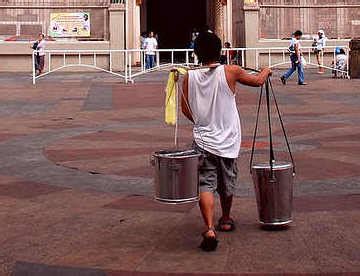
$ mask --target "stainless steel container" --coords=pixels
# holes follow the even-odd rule
[[[193,150],[187,150],[185,151],[163,151],[155,152],[152,156],[152,164],[154,168],[155,199],[160,202],[173,204],[177,204],[195,202],[199,200],[199,166],[201,154]]]
[[[274,162],[272,169],[269,163],[258,164],[252,165],[252,175],[255,188],[258,210],[260,223],[266,226],[281,226],[288,225],[292,220],[293,183],[294,174],[293,173],[293,164],[288,162]]]

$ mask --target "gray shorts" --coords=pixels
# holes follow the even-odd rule
[[[237,159],[227,158],[221,157],[213,154],[202,149],[196,144],[194,142],[193,146],[195,150],[203,154],[203,161],[202,161],[199,169],[200,179],[200,192],[217,192],[221,195],[232,196],[234,193],[237,182],[238,171],[237,164]]]

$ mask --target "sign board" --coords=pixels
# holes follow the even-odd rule
[[[74,13],[50,13],[50,20],[49,35],[53,37],[90,37],[90,12],[76,12]]]

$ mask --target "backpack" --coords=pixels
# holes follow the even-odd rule
[[[33,50],[37,50],[37,49],[39,42],[37,41],[35,42],[34,43],[32,47]]]

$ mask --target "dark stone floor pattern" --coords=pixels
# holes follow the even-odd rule
[[[239,85],[237,101],[242,120],[243,134],[242,152],[239,161],[240,175],[233,212],[237,225],[237,231],[228,235],[220,234],[220,246],[217,252],[206,255],[197,249],[203,225],[196,205],[168,206],[153,202],[152,171],[148,158],[153,151],[173,147],[173,128],[164,125],[163,116],[165,73],[155,73],[141,78],[133,85],[127,85],[116,79],[103,73],[85,74],[54,74],[38,81],[36,86],[32,86],[28,75],[0,74],[0,103],[0,153],[0,275],[65,275],[173,275],[210,275],[270,275],[336,274],[357,275],[360,271],[360,171],[360,137],[359,80],[331,80],[328,75],[319,76],[307,70],[308,87],[298,87],[294,81],[283,87],[277,79],[279,72],[274,73],[274,86],[290,139],[297,166],[297,175],[295,181],[294,222],[288,231],[270,232],[260,230],[257,224],[257,213],[252,182],[248,173],[250,152],[258,90]],[[267,160],[268,152],[265,114],[261,118],[256,161]],[[288,158],[279,123],[274,119],[275,153],[280,160]],[[191,142],[191,125],[182,117],[180,129],[181,147],[188,147]]]

